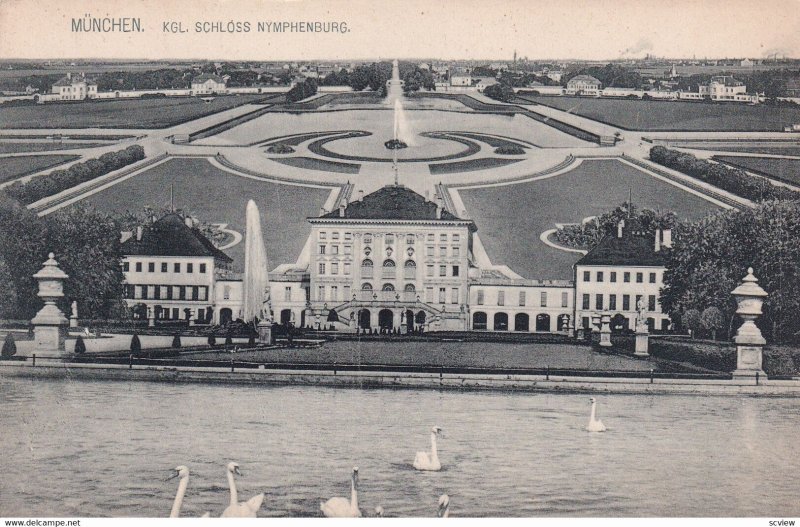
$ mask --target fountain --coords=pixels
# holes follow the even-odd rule
[[[243,287],[243,318],[246,323],[254,323],[258,319],[257,329],[260,343],[267,344],[273,344],[271,331],[272,321],[267,260],[265,246],[261,229],[261,217],[257,206],[253,200],[249,200],[246,207],[245,260]]]
[[[399,67],[398,62],[395,58],[393,62],[392,78],[387,83],[387,99],[389,103],[393,105],[394,122],[392,139],[384,143],[387,149],[396,150],[408,147],[412,139],[413,135],[409,129],[408,122],[403,109],[401,100],[402,94],[402,82],[399,76]]]

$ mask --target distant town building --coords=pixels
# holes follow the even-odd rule
[[[594,95],[599,95],[601,84],[599,80],[592,76],[580,74],[574,77],[567,82],[567,94]]]
[[[707,85],[699,85],[699,94],[704,97],[708,97],[712,100],[717,101],[748,101],[757,102],[757,95],[753,95],[747,94],[746,85],[742,82],[737,80],[731,76],[714,76]]]
[[[753,67],[755,62],[750,59],[746,58],[740,62],[740,66],[743,67]]]
[[[147,319],[149,312],[157,320],[184,320],[208,322],[214,318],[214,288],[217,276],[223,276],[230,271],[231,258],[219,249],[195,227],[191,225],[191,219],[183,219],[178,214],[170,213],[150,225],[138,227],[131,237],[122,243],[124,283],[124,296],[126,304],[132,309],[136,319]]]
[[[450,86],[465,86],[467,87],[472,86],[472,82],[473,78],[469,75],[451,75],[450,80]]]
[[[671,320],[662,310],[659,300],[665,268],[665,250],[672,247],[671,230],[657,231],[654,238],[646,235],[641,225],[635,220],[628,219],[620,222],[616,232],[606,236],[575,264],[575,299],[576,327],[588,328],[592,326],[592,319],[607,311],[612,315],[612,327],[630,329],[635,327],[638,306],[641,302],[650,329],[667,330]]]
[[[472,79],[478,82],[476,82],[475,86],[479,92],[483,92],[486,87],[498,84],[499,81],[493,77],[480,77]]]
[[[227,86],[227,78],[212,74],[203,74],[193,79],[192,78],[191,87],[193,94],[197,95],[221,93],[225,93]]]
[[[56,100],[82,100],[95,98],[97,95],[97,86],[96,82],[88,80],[84,74],[74,75],[68,73],[67,75],[53,84],[50,92],[57,95]]]

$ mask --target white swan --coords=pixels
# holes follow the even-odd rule
[[[591,399],[590,397],[591,406],[591,410],[589,422],[586,428],[587,431],[592,432],[606,432],[606,426],[602,422],[602,421],[596,418],[596,400],[593,396]]]
[[[167,479],[167,481],[180,476],[180,480],[177,493],[170,513],[170,518],[175,518],[179,517],[185,493],[188,485],[189,473],[188,467],[181,465],[172,469],[172,474]]]
[[[381,518],[384,516],[385,512],[383,507],[379,505],[375,507],[375,513],[376,517]]]
[[[431,431],[431,453],[421,451],[417,452],[413,464],[414,468],[418,470],[431,471],[439,471],[441,468],[441,464],[439,460],[437,448],[437,436],[441,433],[442,429],[438,426],[434,426]]]
[[[361,517],[362,515],[358,507],[358,468],[354,466],[351,478],[351,496],[350,501],[343,497],[334,497],[321,504],[320,507],[325,517],[334,518]]]
[[[251,498],[245,502],[238,502],[238,495],[234,478],[234,474],[242,475],[239,469],[239,464],[232,462],[227,465],[227,476],[230,489],[230,504],[223,512],[221,517],[257,517],[256,513],[260,508],[265,497],[264,493],[259,494]]]
[[[437,517],[444,518],[449,517],[449,508],[450,500],[449,495],[445,494],[440,496],[438,504]]]

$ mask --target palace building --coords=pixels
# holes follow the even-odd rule
[[[315,218],[310,218],[312,247],[309,265],[311,311],[333,320],[350,320],[351,327],[388,329],[429,325],[444,330],[465,329],[467,324],[467,300],[469,271],[472,264],[472,234],[477,230],[473,221],[461,219],[444,209],[442,201],[432,202],[402,185],[385,187],[356,201],[341,205],[339,209]]]
[[[473,252],[473,237],[478,228],[471,219],[461,218],[446,209],[442,195],[430,200],[402,185],[390,185],[307,220],[311,228],[305,248],[295,263],[282,264],[269,271],[270,299],[275,323],[314,328],[335,327],[338,331],[379,330],[563,332],[592,327],[602,312],[609,312],[616,329],[634,328],[638,302],[642,302],[651,330],[668,330],[670,322],[657,302],[663,282],[665,248],[671,247],[671,231],[659,231],[653,241],[634,219],[621,222],[614,236],[608,235],[574,265],[574,280],[535,280],[522,278],[504,265],[478,264]],[[137,318],[223,324],[241,318],[243,303],[242,276],[231,271],[231,260],[188,221],[173,213],[140,229],[123,244],[126,300]]]

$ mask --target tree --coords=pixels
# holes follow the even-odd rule
[[[179,333],[176,333],[173,338],[171,347],[175,349],[181,348],[181,338]]]
[[[700,310],[713,305],[722,310],[723,318],[731,326],[736,307],[730,293],[747,273],[747,268],[752,267],[760,285],[768,294],[763,307],[764,313],[757,322],[768,340],[782,342],[797,338],[796,316],[800,309],[800,276],[797,272],[797,263],[800,258],[800,202],[788,201],[770,201],[751,209],[722,211],[694,223],[680,224],[673,235],[673,249],[667,253],[667,261],[660,301],[664,310],[674,317],[690,309]]]
[[[11,357],[15,355],[17,351],[15,340],[12,333],[8,333],[5,338],[0,356],[5,357]]]
[[[717,331],[724,327],[725,322],[723,314],[720,309],[714,306],[711,306],[702,311],[701,318],[702,326],[708,331],[710,331],[712,335],[712,340],[716,340]]]
[[[692,337],[693,338],[702,326],[701,313],[696,309],[690,309],[684,312],[681,320],[684,327],[689,330]]]
[[[509,102],[514,98],[515,94],[512,88],[504,84],[500,83],[488,86],[483,91],[484,95],[493,99],[505,102]]]
[[[130,346],[130,350],[132,354],[137,355],[141,353],[141,343],[138,334],[134,333],[132,337]]]
[[[74,353],[77,354],[83,354],[86,352],[86,348],[85,343],[82,337],[82,336],[79,335],[76,340],[74,349]]]

